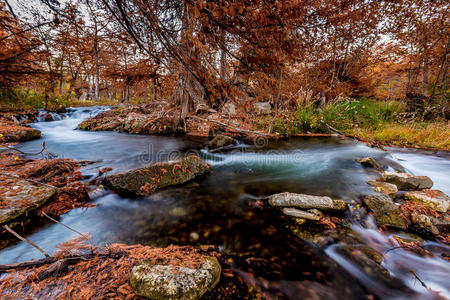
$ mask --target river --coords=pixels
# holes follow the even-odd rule
[[[357,205],[362,195],[374,193],[366,181],[378,178],[377,171],[362,167],[354,158],[372,156],[393,170],[404,170],[417,175],[428,175],[435,183],[434,188],[450,194],[450,153],[391,148],[386,152],[349,139],[334,137],[302,137],[276,141],[261,140],[255,145],[240,144],[227,152],[213,153],[204,150],[205,137],[170,137],[134,135],[111,132],[86,132],[75,129],[81,121],[106,109],[102,107],[72,108],[61,120],[34,123],[33,127],[42,131],[43,139],[22,143],[16,146],[27,153],[39,152],[45,140],[47,150],[60,157],[94,161],[81,171],[87,176],[95,176],[101,167],[112,167],[114,172],[126,171],[148,163],[176,158],[188,152],[197,152],[212,166],[211,174],[184,186],[166,189],[149,197],[135,198],[124,198],[110,191],[99,188],[90,192],[95,207],[74,209],[60,217],[61,222],[91,235],[93,243],[139,243],[160,247],[172,244],[217,245],[225,253],[236,258],[236,271],[244,278],[253,277],[253,283],[266,290],[266,296],[294,299],[312,287],[323,292],[318,298],[336,299],[344,297],[359,299],[368,292],[384,299],[405,298],[434,299],[435,294],[416,281],[418,276],[429,288],[450,299],[450,263],[438,256],[423,257],[401,249],[387,252],[392,246],[393,232],[379,232],[370,220],[353,223],[352,230],[364,240],[367,245],[379,253],[385,253],[382,264],[395,279],[395,283],[369,276],[338,251],[341,245],[332,243],[320,248],[300,240],[286,229],[279,215],[267,210],[255,209],[254,203],[274,193],[283,192],[295,192],[316,195],[324,195],[345,200]],[[48,223],[34,229],[26,237],[48,252],[54,251],[57,244],[75,237],[74,233],[57,224]],[[26,243],[14,241],[0,251],[0,264],[41,258],[41,254]],[[433,253],[450,252],[449,247],[433,242],[427,242],[426,247]],[[265,261],[261,264],[249,263],[249,259]]]

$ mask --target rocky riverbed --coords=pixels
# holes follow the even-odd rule
[[[69,286],[73,297],[84,298],[117,297],[132,297],[203,299],[237,298],[249,299],[275,297],[294,298],[298,295],[355,299],[370,297],[384,298],[388,295],[402,297],[435,297],[428,287],[446,296],[446,288],[441,276],[432,276],[429,270],[444,272],[448,269],[448,192],[439,177],[436,189],[431,178],[417,172],[414,176],[383,152],[346,139],[318,138],[309,143],[302,140],[270,141],[263,145],[245,144],[239,135],[227,136],[225,132],[194,142],[186,138],[155,137],[74,130],[65,136],[64,126],[74,129],[81,120],[64,119],[31,126],[42,131],[47,151],[62,150],[70,157],[89,158],[93,163],[87,164],[65,159],[37,159],[10,153],[5,156],[5,167],[9,169],[10,177],[19,176],[13,185],[27,185],[53,193],[42,205],[39,197],[29,206],[36,212],[57,203],[68,203],[66,210],[55,210],[53,215],[64,224],[79,231],[92,233],[89,240],[86,235],[69,235],[70,230],[58,223],[41,227],[31,234],[25,230],[15,229],[53,255],[40,263],[27,242],[12,244],[1,252],[0,259],[3,264],[34,258],[41,265],[14,271],[8,269],[9,279],[0,281],[1,292],[5,295],[22,295],[40,297],[53,288],[55,297],[65,295]],[[55,201],[55,195],[68,184],[72,184],[72,177],[88,186],[93,207],[74,210],[70,201]],[[43,142],[33,141],[14,146],[25,153],[39,152]],[[12,195],[12,185],[6,197],[43,194],[21,188],[22,192]],[[71,261],[74,253],[87,258],[82,261]],[[64,252],[53,252],[55,244],[67,240],[58,247]],[[408,261],[415,261],[414,271],[409,270]],[[162,161],[146,159],[162,154]],[[166,247],[171,244],[192,245],[188,247]],[[176,158],[166,153],[166,149],[177,152]],[[25,282],[13,281],[15,277],[26,278]],[[391,266],[391,257],[400,264]],[[416,287],[410,280],[424,283]],[[72,115],[77,118],[82,115],[75,111]],[[100,246],[103,241],[113,246]]]

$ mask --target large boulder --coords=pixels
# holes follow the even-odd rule
[[[414,176],[410,174],[405,173],[401,173],[383,172],[382,175],[382,181],[390,183],[396,185],[399,190],[404,190],[406,191],[411,190],[415,190],[430,189],[433,185],[433,181],[429,177],[425,176]]]
[[[40,185],[36,185],[24,180],[12,178],[0,178],[4,189],[0,189],[0,224],[8,223],[38,208],[49,201],[56,192],[56,188]]]
[[[206,291],[213,289],[220,279],[221,267],[218,261],[215,257],[205,257],[204,261],[199,269],[194,269],[186,267],[177,267],[170,265],[164,265],[154,264],[149,260],[145,259],[136,264],[131,271],[130,283],[135,292],[140,296],[158,300],[161,299],[184,299],[188,300],[195,299],[200,299]]]
[[[104,184],[112,189],[117,191],[120,193],[134,194],[138,196],[142,196],[149,195],[165,187],[182,184],[195,178],[196,177],[204,174],[210,170],[210,166],[202,160],[199,156],[194,155],[190,155],[180,160],[161,163],[156,163],[156,164],[122,173],[114,174],[106,176],[104,180]]]
[[[373,213],[377,224],[382,225],[387,225],[391,227],[403,229],[407,229],[407,222],[401,212],[393,201],[389,196],[382,194],[376,195],[371,195],[364,197],[363,201],[367,206]]]
[[[285,207],[296,207],[302,209],[308,209],[331,210],[347,210],[347,203],[342,200],[334,200],[329,197],[325,196],[317,196],[284,192],[285,193],[274,194],[269,197],[269,202],[272,206]]]
[[[425,189],[421,191],[411,191],[404,194],[405,199],[412,200],[423,204],[439,212],[445,213],[450,207],[450,197],[444,193],[438,190],[433,190]]]
[[[227,146],[235,144],[235,140],[231,137],[225,135],[219,134],[218,134],[209,142],[208,147],[208,148],[212,150]]]

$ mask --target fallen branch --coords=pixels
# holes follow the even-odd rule
[[[227,127],[233,130],[243,132],[245,133],[258,135],[265,136],[271,136],[271,134],[254,131],[242,129],[226,124],[216,120],[211,120],[202,118],[195,116],[187,116],[186,118],[196,119],[202,121],[215,123],[225,127]]]
[[[88,236],[72,228],[67,225],[63,224],[62,222],[58,221],[55,219],[46,214],[43,210],[41,213],[46,217],[52,221],[59,224],[76,233],[83,237],[88,238]]]
[[[7,225],[4,225],[3,228],[4,228],[9,232],[11,233],[18,238],[23,241],[26,242],[38,250],[44,255],[48,258],[51,257],[50,255],[41,248],[34,243],[21,236],[13,230]]]
[[[411,271],[415,278],[416,279],[419,281],[424,288],[428,289],[427,285],[418,277],[417,273],[413,270],[411,270]]]
[[[18,270],[30,268],[38,267],[49,264],[52,264],[58,261],[63,260],[68,264],[74,264],[82,260],[88,260],[93,259],[98,257],[101,258],[119,258],[123,256],[123,252],[111,252],[104,254],[84,254],[73,256],[67,257],[60,259],[53,257],[47,257],[43,259],[37,260],[28,261],[19,263],[8,264],[0,265],[0,273],[5,272],[9,270]]]
[[[15,147],[6,146],[7,149],[13,150],[18,152],[24,155],[31,156],[33,156],[41,154],[45,151],[48,155],[50,157],[55,157],[55,155],[48,151],[47,147],[46,149],[46,145],[45,140],[42,145],[42,148],[40,152],[34,153],[27,153],[18,149],[14,148]]]
[[[345,134],[341,133],[341,132],[334,128],[330,125],[324,121],[322,120],[320,120],[321,123],[327,126],[327,128],[331,131],[343,136],[347,136]]]
[[[40,152],[34,153],[27,153],[13,147],[7,146],[5,147],[10,150],[16,151],[22,154],[31,156],[36,155],[38,155],[44,152],[45,148],[43,148]]]

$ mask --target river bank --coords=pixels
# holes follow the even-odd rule
[[[205,110],[180,122],[178,110],[169,107],[149,105],[125,107],[118,108],[113,111],[103,113],[90,120],[82,122],[79,128],[85,130],[113,130],[121,132],[144,134],[173,135],[189,135],[212,136],[218,133],[222,133],[250,141],[258,138],[275,139],[281,137],[331,135],[341,134],[375,146],[392,146],[416,148],[421,149],[450,151],[450,124],[443,119],[435,121],[425,121],[416,116],[411,116],[399,102],[374,102],[367,100],[343,100],[340,102],[332,103],[323,109],[307,106],[291,112],[274,112],[269,106],[262,110],[256,110],[244,119],[240,118],[234,105],[225,105],[221,111]]]

